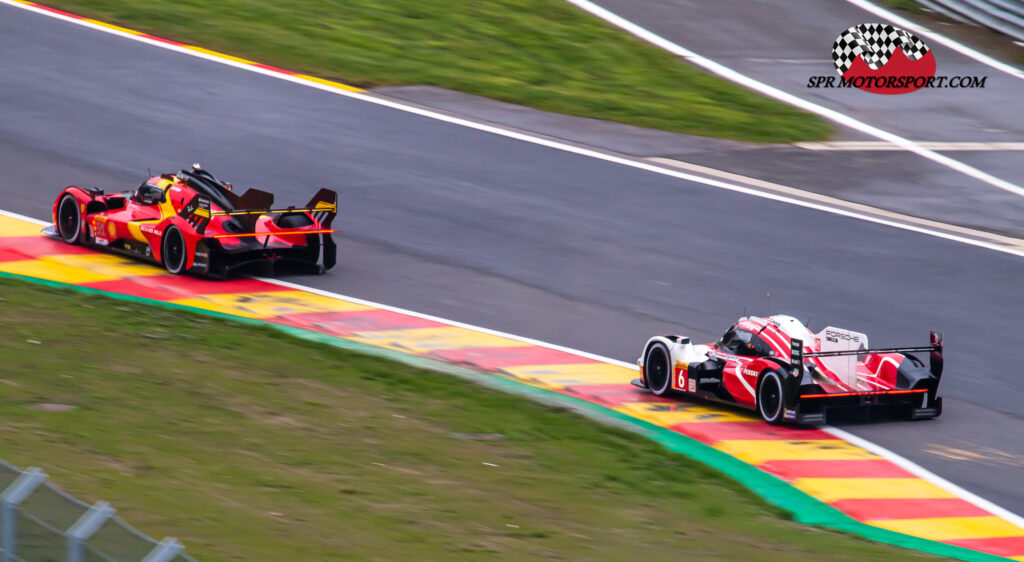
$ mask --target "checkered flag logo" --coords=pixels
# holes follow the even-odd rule
[[[865,23],[850,28],[839,35],[833,46],[833,61],[840,75],[844,75],[850,68],[858,55],[862,57],[865,63],[873,70],[881,69],[891,58],[897,47],[900,47],[906,56],[913,61],[919,60],[929,52],[928,47],[914,34],[887,24]]]

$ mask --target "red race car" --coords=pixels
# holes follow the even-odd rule
[[[173,274],[191,273],[221,277],[238,268],[252,264],[289,264],[319,274],[335,266],[336,248],[331,236],[331,224],[337,212],[337,194],[323,188],[302,208],[271,209],[274,195],[252,188],[239,197],[233,192],[230,184],[220,181],[196,163],[192,168],[149,178],[133,191],[105,195],[100,189],[69,186],[62,191],[53,205],[54,225],[43,231],[70,244],[85,244],[102,247],[161,263]]]
[[[638,362],[641,377],[631,382],[660,396],[681,393],[716,401],[732,403],[757,410],[767,423],[825,423],[828,411],[836,409],[885,407],[901,410],[913,419],[935,418],[941,414],[942,402],[937,392],[943,366],[941,333],[931,332],[929,346],[870,349],[866,334],[830,327],[813,334],[798,320],[790,316],[776,315],[768,317],[741,317],[715,344],[693,345],[688,338],[674,335],[654,337],[648,341]],[[929,352],[928,367],[912,353]]]

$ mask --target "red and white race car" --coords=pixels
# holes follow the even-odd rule
[[[660,396],[681,393],[756,409],[767,423],[825,423],[829,409],[887,407],[901,410],[913,419],[935,418],[941,414],[942,400],[936,394],[943,367],[941,334],[931,332],[929,346],[871,349],[865,334],[829,326],[815,335],[792,316],[775,315],[768,317],[741,317],[715,344],[693,345],[689,338],[674,335],[653,337],[648,341],[638,362],[641,377],[631,382]],[[929,353],[929,366],[912,353]]]

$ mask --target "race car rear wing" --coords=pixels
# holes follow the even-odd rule
[[[210,198],[198,194],[179,211],[179,215],[190,223],[201,236],[214,216],[231,216],[240,222],[245,232],[239,235],[249,235],[254,233],[256,223],[262,215],[275,214],[283,215],[311,213],[321,226],[317,233],[332,233],[331,224],[337,213],[337,195],[333,190],[321,189],[304,208],[297,208],[290,206],[284,209],[270,209],[269,205],[273,198],[271,194],[250,188],[243,196],[235,198],[240,205],[246,205],[242,209],[231,211],[212,211]]]
[[[240,196],[233,192],[230,185],[217,179],[198,164],[193,164],[192,169],[183,169],[175,176],[206,197],[208,210],[210,199],[222,209],[233,209],[229,211],[216,211],[212,215],[229,215],[237,218],[247,232],[253,230],[260,216],[266,214],[311,213],[323,229],[328,230],[337,212],[337,193],[328,189],[320,189],[307,204],[304,208],[289,207],[284,209],[272,209],[274,198],[273,194],[257,189],[250,188]],[[165,173],[164,178],[171,179],[175,177]]]
[[[803,371],[804,358],[865,355],[887,353],[902,353],[929,352],[929,370],[933,376],[940,379],[943,369],[943,349],[942,336],[940,332],[930,331],[930,345],[926,346],[854,349],[841,351],[811,352],[806,354],[803,350],[803,341],[798,339],[791,339],[790,359],[795,374],[799,376]]]
[[[322,187],[304,207],[298,208],[292,206],[282,209],[271,209],[273,198],[271,194],[250,188],[243,196],[236,198],[235,211],[217,211],[212,214],[219,217],[223,215],[237,217],[248,227],[246,223],[251,222],[253,226],[260,215],[275,214],[311,213],[323,229],[329,229],[337,213],[337,193]],[[257,197],[249,197],[252,192],[257,192]],[[269,196],[268,200],[263,195]]]

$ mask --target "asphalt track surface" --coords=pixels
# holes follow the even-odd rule
[[[948,348],[944,389],[947,411],[936,421],[875,423],[845,427],[1016,513],[1024,512],[1020,467],[1024,457],[1024,394],[1019,373],[1024,260],[1010,255],[718,189],[436,121],[163,50],[5,6],[0,10],[0,208],[46,219],[54,196],[64,184],[95,185],[111,191],[136,187],[147,171],[173,170],[197,160],[237,186],[258,186],[278,193],[277,204],[303,204],[318,186],[331,185],[341,193],[339,266],[324,276],[292,279],[307,285],[632,361],[646,337],[656,333],[680,333],[711,341],[745,310],[764,314],[769,290],[772,310],[810,318],[813,330],[829,324],[865,331],[874,344],[924,344],[928,328],[944,329]]]
[[[598,4],[639,25],[753,78],[910,139],[936,141],[1020,142],[1024,126],[1024,113],[1013,110],[1020,105],[1021,80],[954,51],[938,42],[923,38],[936,57],[936,76],[988,76],[985,87],[976,89],[925,89],[910,95],[865,95],[857,89],[807,89],[809,76],[838,76],[831,58],[832,43],[841,32],[854,25],[879,21],[879,17],[844,1],[823,3],[813,0],[724,0],[713,2],[694,0],[598,0]],[[999,176],[999,169],[985,169]]]

